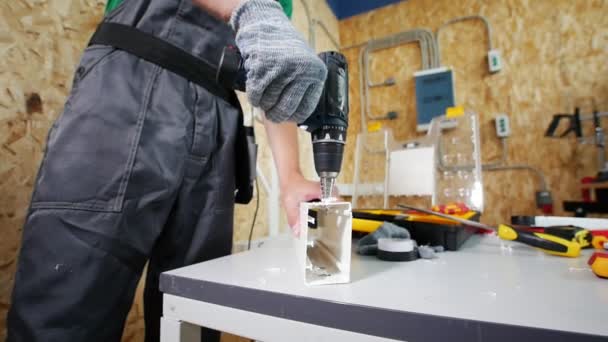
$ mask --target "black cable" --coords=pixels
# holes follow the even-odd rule
[[[250,251],[253,232],[257,217],[259,208],[260,199],[258,181],[257,176],[255,179],[256,203],[256,205],[253,219],[250,230],[248,241],[248,251],[249,249]]]

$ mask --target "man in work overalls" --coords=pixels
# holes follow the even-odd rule
[[[149,260],[144,298],[146,341],[159,341],[162,296],[158,288],[159,274],[164,271],[226,255],[231,252],[234,202],[248,203],[250,179],[242,170],[247,169],[241,113],[233,91],[215,81],[196,61],[206,61],[206,65],[218,65],[224,47],[235,44],[242,54],[247,75],[247,95],[250,102],[266,112],[265,126],[280,178],[283,202],[291,226],[297,222],[298,203],[320,197],[319,184],[304,179],[299,171],[296,125],[312,113],[320,97],[327,72],[322,62],[294,29],[278,2],[267,0],[111,0],[111,7],[81,58],[64,111],[51,128],[26,220],[8,320],[8,341],[36,342],[119,341],[144,266]],[[219,332],[204,330],[203,341],[219,341]]]

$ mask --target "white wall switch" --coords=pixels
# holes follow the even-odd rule
[[[511,131],[509,117],[505,114],[498,114],[495,119],[496,131],[498,137],[503,138],[509,137],[511,135]]]
[[[499,50],[495,49],[488,51],[488,60],[489,70],[491,73],[495,73],[501,71],[503,66],[501,54]]]

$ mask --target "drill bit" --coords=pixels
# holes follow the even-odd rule
[[[335,178],[331,177],[322,177],[321,180],[321,188],[322,196],[321,200],[328,200],[332,198],[332,192],[335,182]]]

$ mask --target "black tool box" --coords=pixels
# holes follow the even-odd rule
[[[467,239],[478,231],[478,228],[462,226],[463,225],[451,225],[410,221],[410,222],[405,221],[410,224],[405,226],[409,231],[413,240],[414,240],[420,245],[443,246],[445,250],[455,251],[458,250]]]
[[[364,212],[353,211],[353,218],[390,222],[405,228],[410,232],[412,239],[416,241],[419,245],[443,246],[445,250],[453,251],[457,251],[469,237],[476,233],[480,229],[473,227],[469,227],[458,224],[433,223],[408,220],[405,215],[401,216],[372,214]],[[478,213],[467,219],[478,222],[481,214]],[[357,235],[366,235],[366,233],[354,232]]]

